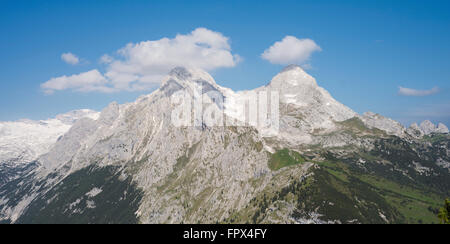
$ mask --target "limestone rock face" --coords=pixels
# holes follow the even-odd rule
[[[316,80],[308,74],[299,66],[289,66],[276,76],[272,80],[266,87],[269,90],[275,90],[280,92],[280,98],[281,102],[295,107],[301,112],[312,127],[318,128],[322,127],[326,128],[330,126],[332,121],[343,121],[356,116],[356,113],[347,107],[337,101],[323,88],[318,86]]]
[[[408,128],[407,133],[417,138],[423,137],[425,135],[429,135],[434,133],[437,134],[444,134],[449,133],[449,130],[447,126],[441,123],[437,125],[433,124],[430,120],[425,120],[419,125],[416,123],[414,123]]]
[[[441,123],[439,123],[437,128],[436,131],[438,133],[449,133],[449,130],[447,126]]]
[[[304,71],[301,67],[294,65],[290,65],[273,78],[269,84],[264,87],[256,89],[256,91],[275,91],[279,92],[280,106],[280,129],[278,137],[280,138],[281,144],[288,145],[295,145],[308,144],[313,142],[313,135],[319,132],[327,133],[336,129],[336,123],[350,119],[358,115],[354,111],[337,101],[323,88],[318,85],[315,79]]]
[[[406,129],[398,122],[375,113],[371,112],[367,112],[360,116],[360,117],[363,122],[368,126],[371,128],[376,128],[386,132],[389,134],[394,135],[401,137],[405,136]]]
[[[423,131],[421,129],[417,123],[413,123],[407,130],[407,133],[415,138],[420,138],[424,136],[425,135]]]
[[[420,125],[421,130],[423,131],[425,135],[428,135],[435,132],[437,128],[436,127],[431,121],[427,120],[423,121]]]

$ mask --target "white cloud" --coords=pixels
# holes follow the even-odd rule
[[[97,70],[95,69],[90,71],[70,76],[63,76],[51,79],[45,83],[41,84],[41,88],[48,94],[51,94],[55,91],[57,91],[69,89],[73,89],[78,91],[87,92],[91,91],[110,92],[114,90],[104,86],[107,82],[106,78]]]
[[[78,64],[80,62],[79,58],[75,55],[69,52],[68,53],[64,53],[61,55],[61,59],[65,62],[69,64],[74,65]]]
[[[400,85],[399,90],[399,94],[405,96],[426,96],[435,94],[439,92],[440,91],[438,87],[435,87],[429,90],[418,90],[409,88],[401,87]]]
[[[276,42],[261,55],[262,58],[265,59],[274,64],[280,64],[284,65],[291,64],[301,64],[309,59],[313,52],[322,50],[313,40],[309,39],[299,39],[293,36],[285,36],[282,41]]]
[[[138,43],[130,43],[118,50],[115,58],[109,55],[105,55],[100,58],[100,63],[107,64],[106,71],[103,75],[97,71],[98,74],[95,81],[101,81],[92,88],[92,85],[82,81],[78,82],[82,74],[69,77],[64,76],[50,80],[43,84],[43,88],[48,91],[55,90],[74,89],[80,91],[127,91],[146,90],[154,87],[161,82],[164,76],[172,69],[177,66],[193,67],[202,69],[209,71],[226,67],[234,67],[241,60],[240,56],[232,53],[228,38],[220,33],[209,30],[205,28],[198,28],[186,35],[179,34],[173,38],[163,38],[159,40],[151,41],[145,41]],[[68,83],[73,85],[64,85]],[[53,84],[50,86],[44,84]]]

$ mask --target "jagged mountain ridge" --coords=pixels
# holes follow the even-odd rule
[[[424,136],[427,136],[434,133],[441,134],[449,133],[449,129],[444,124],[440,123],[437,125],[433,124],[431,121],[427,120],[423,121],[419,126],[417,123],[413,123],[407,130],[409,134],[414,136],[420,138]]]
[[[171,112],[175,108],[169,97],[178,91],[203,94],[215,91],[225,96],[223,103],[215,102],[215,106],[224,108],[225,117],[239,118],[236,107],[236,101],[245,100],[251,91],[237,92],[218,86],[208,73],[198,70],[177,68],[172,71],[156,92],[139,98],[136,102],[122,105],[113,103],[103,110],[97,120],[86,118],[77,121],[49,152],[38,158],[36,170],[24,171],[22,186],[14,190],[13,183],[0,186],[0,218],[17,223],[46,218],[44,214],[58,208],[59,221],[68,222],[72,219],[98,215],[95,206],[102,206],[105,196],[111,196],[113,189],[98,181],[97,177],[113,177],[118,189],[129,189],[121,193],[113,192],[115,201],[139,202],[133,211],[111,208],[118,213],[124,211],[134,221],[145,223],[163,223],[266,222],[270,223],[347,222],[356,218],[358,222],[370,222],[368,216],[372,216],[372,222],[395,222],[401,217],[393,211],[385,201],[378,199],[374,209],[382,212],[353,213],[348,217],[327,215],[318,210],[307,209],[290,200],[284,199],[286,190],[294,194],[303,194],[304,190],[301,185],[307,181],[317,182],[319,176],[328,181],[331,172],[323,162],[338,159],[354,166],[364,161],[370,166],[361,166],[376,173],[385,169],[389,155],[381,154],[395,138],[410,138],[396,122],[374,114],[360,116],[331,97],[328,92],[318,86],[316,81],[299,67],[290,66],[275,77],[267,86],[255,90],[280,91],[280,133],[276,136],[266,136],[258,126],[225,126],[221,127],[195,126],[174,127],[171,123]],[[411,174],[421,180],[421,174],[436,173],[440,178],[448,163],[448,143],[445,147],[447,152],[430,152],[437,146],[417,145],[424,146],[416,156],[411,157]],[[81,195],[68,193],[63,191],[76,181],[78,177],[83,177],[85,186]],[[404,172],[409,166],[391,162],[397,172]],[[383,163],[361,153],[373,152]],[[437,156],[431,165],[429,159],[421,163],[431,153]],[[336,205],[343,208],[347,202],[355,199],[347,199]],[[7,193],[12,191],[19,197],[11,198]],[[278,209],[273,217],[268,209]],[[405,153],[417,153],[405,147]],[[314,205],[320,204],[320,200],[312,199]],[[353,188],[344,181],[342,187]],[[117,222],[121,219],[109,219],[104,221]],[[369,198],[360,191],[361,198]],[[126,192],[133,192],[131,200]],[[267,201],[267,195],[273,195],[271,200]],[[294,190],[287,187],[299,186]],[[263,206],[258,210],[256,203]],[[317,185],[321,190],[324,185]]]

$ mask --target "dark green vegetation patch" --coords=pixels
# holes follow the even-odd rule
[[[437,194],[433,193],[432,189],[421,186],[412,186],[397,183],[397,182],[387,179],[380,175],[368,174],[363,173],[346,164],[337,162],[331,162],[327,163],[319,163],[322,169],[316,173],[315,182],[318,186],[313,188],[324,189],[333,188],[338,192],[345,194],[354,202],[355,206],[366,206],[357,208],[366,218],[357,218],[363,223],[437,223],[436,210],[443,198]],[[345,202],[341,202],[343,209],[335,212],[331,206],[322,206],[322,213],[330,220],[334,218],[344,220],[346,220],[346,213],[345,209],[352,209],[352,205],[345,206]],[[318,197],[326,197],[330,201],[336,201],[338,198],[329,193]],[[314,194],[306,194],[306,198],[311,199],[311,203],[316,202],[320,202],[321,199],[315,199]],[[337,215],[340,211],[342,216]],[[371,210],[378,210],[374,212]]]
[[[441,159],[446,162],[450,161],[447,151],[450,141],[448,135],[432,135],[423,139],[426,142],[408,142],[397,137],[389,136],[373,141],[374,147],[368,148],[351,147],[331,149],[316,148],[309,154],[302,157],[322,159],[318,161],[311,161],[318,166],[311,169],[312,175],[306,178],[301,177],[289,179],[288,184],[281,187],[276,187],[276,181],[269,184],[261,193],[256,196],[241,210],[233,212],[231,216],[222,222],[229,223],[270,223],[274,220],[280,223],[289,223],[293,220],[305,223],[311,222],[320,223],[407,223],[411,224],[428,223],[439,223],[438,213],[443,201],[450,193],[450,175],[447,169],[436,164]],[[272,154],[269,163],[270,169],[277,170],[287,166],[298,167],[303,160],[298,153],[284,149]],[[352,127],[358,127],[360,121],[352,120]],[[280,174],[286,171],[276,171]]]
[[[98,168],[91,166],[80,170],[70,175],[45,194],[39,197],[32,202],[26,212],[18,219],[17,223],[109,223],[139,223],[135,213],[137,210],[143,194],[129,178],[120,177],[122,172],[117,168],[111,167]],[[97,190],[92,193],[93,188]]]

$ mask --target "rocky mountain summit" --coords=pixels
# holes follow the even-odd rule
[[[50,148],[23,166],[0,171],[0,221],[7,223],[401,223],[434,222],[434,212],[442,199],[449,194],[450,178],[449,137],[444,127],[417,126],[424,135],[418,135],[395,121],[373,113],[359,115],[333,98],[317,81],[298,66],[288,66],[271,80],[268,85],[249,91],[236,92],[218,85],[210,75],[204,71],[179,67],[172,70],[163,81],[159,89],[128,104],[112,103],[97,116],[77,116],[85,118],[72,120],[70,116],[59,116],[60,123],[74,122]],[[7,177],[14,173],[17,177]]]

